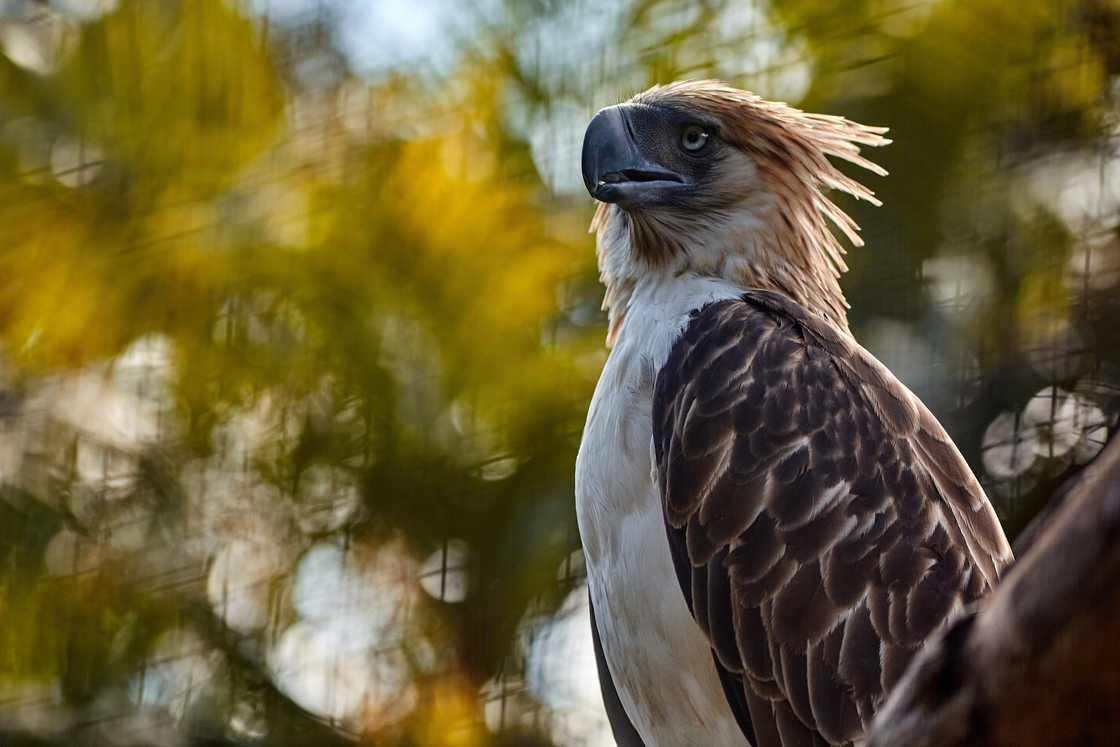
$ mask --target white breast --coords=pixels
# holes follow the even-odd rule
[[[710,301],[740,295],[742,289],[724,281],[693,276],[644,280],[634,291],[621,334],[606,363],[592,401],[576,464],[576,495],[579,526],[587,562],[590,589],[607,664],[625,710],[648,747],[690,745],[742,745],[747,743],[730,710],[716,672],[709,644],[688,609],[672,563],[658,491],[651,475],[652,399],[655,376],[688,320],[688,313]]]

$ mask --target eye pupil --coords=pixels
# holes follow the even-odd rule
[[[704,128],[694,125],[687,128],[682,135],[682,144],[685,150],[692,152],[700,151],[706,144],[709,138],[709,134]]]

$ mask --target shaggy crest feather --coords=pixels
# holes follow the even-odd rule
[[[847,268],[843,256],[846,250],[827,225],[832,222],[855,247],[863,245],[856,222],[826,196],[826,190],[838,190],[878,206],[873,190],[841,172],[827,157],[835,157],[882,176],[888,172],[861,154],[861,146],[884,146],[891,141],[882,136],[888,129],[859,124],[839,116],[809,113],[709,79],[656,86],[632,98],[631,103],[692,109],[719,122],[721,139],[749,156],[760,177],[759,194],[743,195],[740,203],[716,206],[706,216],[628,213],[613,205],[600,204],[590,227],[598,236],[600,271],[607,290],[604,305],[610,315],[609,345],[618,335],[636,278],[661,264],[673,272],[691,271],[723,277],[743,285],[781,291],[847,330],[847,305],[837,279]],[[747,214],[755,223],[750,231],[728,229]],[[698,251],[705,238],[711,246]]]

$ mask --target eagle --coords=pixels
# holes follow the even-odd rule
[[[808,113],[714,81],[686,81],[653,88],[593,116],[583,139],[582,170],[586,188],[599,204],[592,222],[608,320],[608,355],[590,405],[576,463],[577,518],[587,564],[593,639],[605,704],[616,741],[624,747],[702,745],[859,745],[879,705],[923,642],[995,585],[1013,556],[994,510],[956,446],[925,405],[851,336],[840,279],[844,248],[830,226],[859,246],[858,225],[825,194],[833,189],[879,205],[872,191],[837,168],[830,156],[885,176],[859,149],[886,144],[885,131],[839,117]]]

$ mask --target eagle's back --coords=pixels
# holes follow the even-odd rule
[[[695,312],[658,374],[652,406],[656,476],[678,581],[696,621],[711,643],[741,721],[750,721],[760,745],[846,744],[859,740],[883,697],[926,638],[993,585],[1012,556],[996,516],[964,459],[931,413],[882,365],[844,333],[777,293],[748,290],[738,298],[719,300]]]

